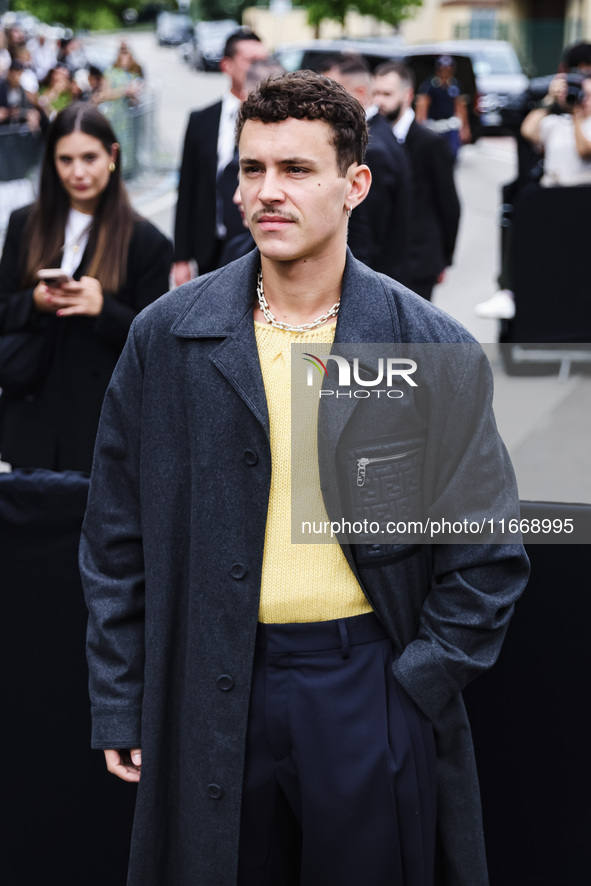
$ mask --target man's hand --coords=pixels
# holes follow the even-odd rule
[[[176,262],[173,267],[173,272],[174,282],[177,287],[191,280],[191,270],[189,262]]]
[[[130,782],[139,782],[141,773],[141,749],[112,749],[110,750],[104,750],[108,771],[125,781]]]

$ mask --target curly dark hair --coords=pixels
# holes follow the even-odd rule
[[[236,139],[238,144],[246,120],[259,120],[265,123],[276,123],[289,118],[325,121],[333,130],[333,144],[336,151],[338,172],[343,178],[352,162],[363,163],[368,139],[368,133],[365,112],[360,103],[341,86],[324,76],[308,71],[299,71],[278,76],[274,75],[262,82],[259,87],[248,96],[241,106],[237,120]]]

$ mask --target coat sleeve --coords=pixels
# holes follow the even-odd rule
[[[141,747],[141,710],[143,691],[145,589],[139,491],[140,435],[143,371],[133,327],[106,394],[98,434],[87,510],[82,528],[80,550],[80,570],[89,617],[87,633],[87,651],[92,720],[92,747],[103,749]]]
[[[198,190],[198,177],[201,171],[196,144],[198,133],[200,118],[195,112],[190,116],[185,137],[178,189],[178,198],[175,221],[175,233],[174,238],[175,248],[174,261],[189,261],[194,257],[194,234],[195,220],[194,215],[197,210],[195,203],[195,195]]]
[[[24,329],[30,324],[35,322],[37,316],[33,306],[33,287],[22,290],[19,263],[22,244],[22,234],[25,218],[22,210],[18,210],[11,215],[0,262],[0,334]]]
[[[431,586],[423,602],[417,636],[403,651],[392,669],[408,693],[428,717],[434,719],[451,698],[458,693],[475,677],[493,665],[498,655],[517,599],[525,587],[529,574],[529,562],[519,536],[506,533],[493,544],[441,544],[426,547],[431,564]],[[429,512],[432,519],[460,517],[469,521],[494,518],[496,527],[502,517],[506,528],[511,518],[519,517],[519,502],[514,474],[508,455],[497,431],[492,408],[492,378],[488,362],[478,346],[468,346],[463,373],[451,402],[445,403],[445,416],[436,440],[438,477],[435,496]]]
[[[94,332],[101,338],[119,350],[123,348],[132,322],[135,316],[169,289],[169,278],[173,254],[171,242],[157,228],[142,218],[136,223],[129,248],[127,279],[122,290],[116,295],[104,292],[103,309],[94,324]]]

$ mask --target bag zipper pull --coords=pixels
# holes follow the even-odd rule
[[[366,471],[366,467],[370,460],[371,459],[365,458],[361,458],[357,460],[358,467],[357,478],[357,483],[358,487],[362,487],[365,482]]]

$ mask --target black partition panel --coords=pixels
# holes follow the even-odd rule
[[[107,773],[102,752],[90,750],[90,724],[85,653],[86,612],[77,566],[78,542],[88,489],[88,476],[72,472],[56,473],[37,470],[0,474],[0,591],[3,609],[0,632],[0,666],[3,677],[2,706],[1,780],[4,815],[1,877],[9,886],[31,886],[48,882],[69,886],[124,886],[136,789]]]
[[[10,886],[34,886],[50,881],[67,886],[124,886],[136,788],[107,774],[102,753],[89,750],[90,725],[85,654],[86,613],[77,569],[77,546],[89,482],[83,474],[19,471],[0,475],[0,590],[3,606],[0,633],[0,663],[3,680],[3,722],[0,758],[4,818],[1,875]],[[466,689],[465,697],[473,729],[481,786],[491,886],[580,886],[591,879],[591,788],[588,729],[589,679],[591,668],[589,569],[591,559],[589,545],[529,545],[532,570],[531,582],[516,609],[498,665]],[[565,505],[522,503],[522,516],[565,516]]]
[[[551,187],[524,190],[516,200],[513,221],[513,241],[511,247],[511,268],[516,307],[515,318],[506,324],[504,340],[510,342],[534,343],[543,342],[591,342],[591,300],[589,296],[588,241],[587,219],[591,208],[591,187]]]
[[[591,599],[589,575],[591,562],[590,545],[526,545],[532,567],[530,583],[517,607],[496,667],[470,685],[464,693],[474,737],[481,788],[491,886],[580,886],[591,881],[591,774],[589,728],[589,710],[591,663]],[[522,516],[564,516],[565,505],[522,503]],[[591,515],[591,507],[587,507],[586,520]]]

